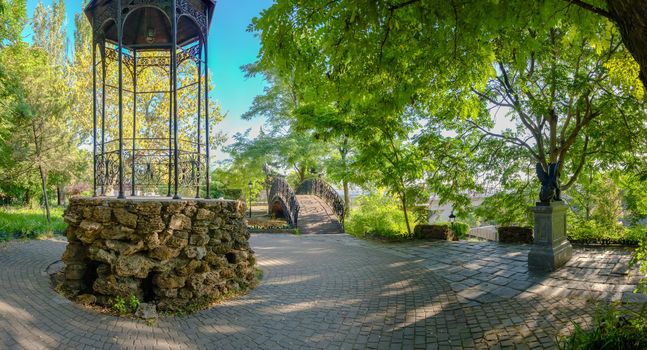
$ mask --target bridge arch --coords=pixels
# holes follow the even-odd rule
[[[269,213],[275,216],[281,215],[293,227],[297,227],[298,222],[299,204],[297,200],[296,195],[286,180],[283,176],[275,176],[271,183],[271,187],[268,198],[268,203]]]

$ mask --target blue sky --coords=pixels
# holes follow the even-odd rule
[[[227,113],[227,118],[217,127],[229,136],[237,132],[241,132],[249,128],[258,130],[261,120],[250,121],[244,121],[240,119],[240,115],[248,110],[255,96],[262,93],[264,82],[261,78],[246,79],[239,67],[254,61],[259,50],[259,41],[253,33],[248,33],[246,30],[253,17],[259,15],[261,11],[271,5],[272,0],[219,0],[217,3],[209,37],[209,63],[210,73],[216,86],[212,92],[222,107],[223,113]],[[74,27],[74,15],[82,11],[81,0],[65,0],[67,13],[68,33],[71,43]],[[39,0],[27,0],[28,15],[31,16],[35,7]],[[219,151],[215,153],[217,161],[223,159],[226,155]],[[48,6],[52,0],[43,0]]]

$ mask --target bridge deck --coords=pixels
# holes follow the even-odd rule
[[[298,222],[297,226],[301,234],[328,234],[343,233],[343,229],[333,210],[321,199],[314,195],[296,195],[300,208]]]

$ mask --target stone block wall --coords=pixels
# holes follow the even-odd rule
[[[420,239],[435,239],[453,241],[458,241],[458,239],[451,229],[448,225],[419,224],[417,224],[414,229],[414,237]]]
[[[497,228],[499,242],[504,243],[526,243],[528,244],[533,243],[533,229],[529,227],[507,226],[502,226]]]
[[[64,288],[76,294],[90,294],[96,297],[97,304],[110,305],[112,297],[135,295],[140,301],[156,303],[159,310],[177,310],[197,301],[212,300],[229,291],[248,287],[255,279],[255,257],[248,243],[249,235],[244,221],[245,205],[238,201],[194,199],[176,200],[161,198],[121,199],[111,198],[79,198],[71,199],[64,218],[68,226],[66,233],[69,242],[62,258],[66,265]]]

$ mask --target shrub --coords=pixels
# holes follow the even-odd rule
[[[114,297],[113,302],[112,309],[119,314],[123,314],[132,313],[136,312],[139,306],[140,302],[138,298],[135,295],[131,294],[126,298],[120,296]]]
[[[567,230],[567,237],[570,241],[587,244],[615,244],[636,245],[645,237],[647,228],[639,227],[626,228],[621,223],[607,224],[602,224],[594,220],[572,220]]]
[[[368,236],[375,236],[393,240],[400,240],[409,238],[406,227],[404,216],[397,201],[381,192],[377,193],[358,197],[357,202],[359,205],[356,209],[352,210],[349,217],[345,221],[345,229],[348,233],[359,237]]]
[[[467,235],[470,229],[470,227],[467,223],[461,222],[454,222],[451,226],[454,233],[457,237],[457,238],[462,240],[467,238]]]
[[[643,275],[643,276],[647,275],[647,228],[635,228],[630,231],[633,238],[638,239],[639,243],[637,248],[635,250],[630,264],[631,268],[637,264],[640,264],[640,271]],[[647,279],[643,278],[640,282],[637,289],[641,292],[646,293],[647,291]]]
[[[128,308],[127,308],[125,299],[120,296],[118,296],[114,299],[112,309],[118,313],[121,314],[125,314],[128,312]]]
[[[135,295],[131,294],[128,299],[128,306],[131,311],[136,312],[139,307],[140,302],[139,301],[137,297]]]
[[[576,324],[573,332],[568,336],[558,342],[558,348],[568,350],[603,349],[643,349],[647,348],[647,304],[644,304],[638,312],[625,309],[620,309],[615,305],[599,310],[594,320],[594,326],[590,329],[585,330]]]

